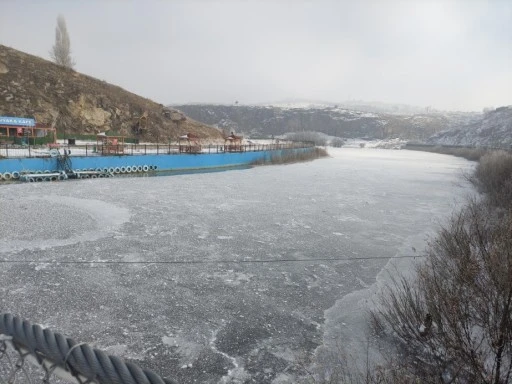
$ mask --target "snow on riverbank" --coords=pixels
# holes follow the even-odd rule
[[[398,138],[392,139],[374,140],[352,139],[347,139],[342,147],[347,148],[369,148],[392,149],[401,149],[407,144],[407,140],[405,140]]]

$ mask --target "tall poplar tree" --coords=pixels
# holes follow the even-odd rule
[[[60,14],[57,18],[57,26],[55,32],[55,44],[50,52],[51,57],[56,64],[64,66],[72,69],[75,64],[71,56],[70,40],[69,35],[67,29],[65,18]]]

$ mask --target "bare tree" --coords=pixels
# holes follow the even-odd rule
[[[65,18],[60,14],[57,18],[57,26],[55,32],[55,44],[50,52],[50,56],[56,64],[64,66],[72,69],[75,64],[71,56],[70,40],[69,35],[67,29]]]
[[[326,135],[319,132],[315,132],[307,131],[306,132],[302,131],[303,132],[292,132],[286,134],[286,139],[291,141],[312,142],[318,146],[324,146],[327,144]]]
[[[330,145],[333,147],[339,148],[343,146],[345,142],[342,138],[336,137],[331,140]]]

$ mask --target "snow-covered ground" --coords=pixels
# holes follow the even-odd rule
[[[381,140],[375,139],[371,140],[355,139],[346,139],[346,140],[343,146],[345,148],[358,148],[381,149],[400,149],[406,145],[408,141],[398,138],[391,139],[385,139]]]
[[[427,237],[464,198],[469,189],[461,175],[473,165],[463,159],[423,152],[340,148],[330,149],[331,157],[300,164],[260,167],[238,171],[165,177],[96,179],[52,183],[13,184],[0,186],[0,259],[5,261],[0,272],[0,306],[5,310],[42,324],[82,342],[87,342],[183,383],[229,383],[251,379],[259,383],[295,382],[296,362],[305,354],[325,356],[344,344],[356,358],[366,352],[364,312],[386,278],[385,266],[392,270],[390,257],[421,253]],[[408,269],[413,261],[408,259],[399,268]]]

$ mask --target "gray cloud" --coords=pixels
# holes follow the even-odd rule
[[[349,98],[406,103],[445,109],[479,110],[484,107],[512,104],[512,3],[506,0],[484,1],[471,0],[361,1],[230,1],[226,0],[198,1],[34,1],[4,1],[0,22],[0,43],[47,58],[54,38],[55,19],[60,12],[66,17],[77,70],[121,86],[162,103],[201,102],[232,103],[235,99],[245,104],[294,98],[339,101]]]

